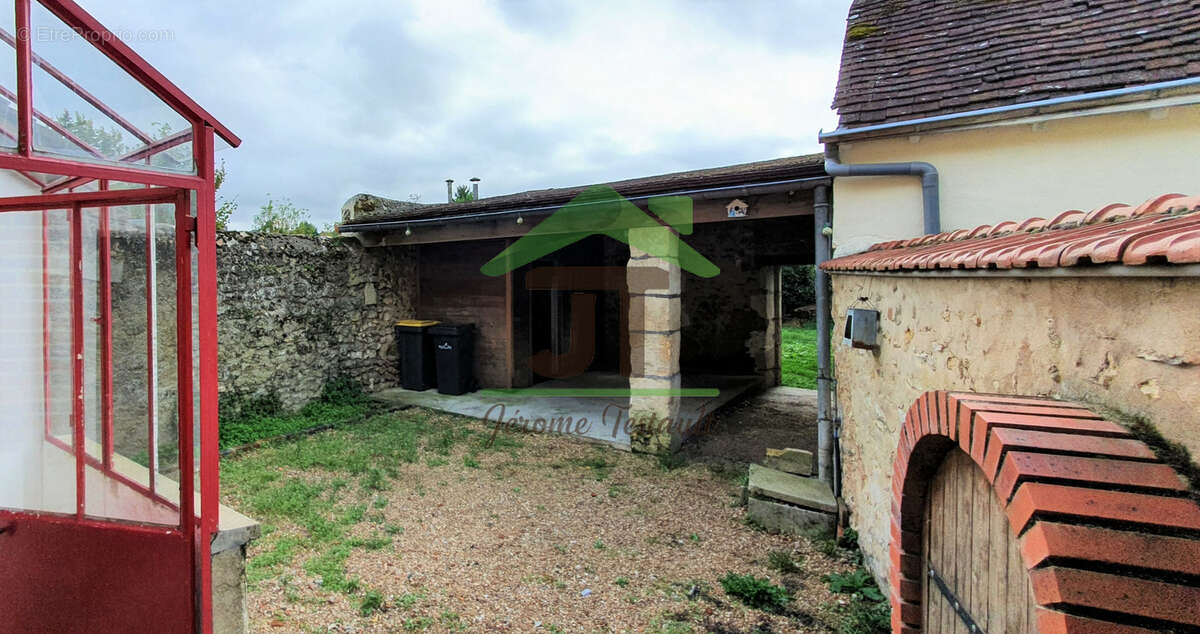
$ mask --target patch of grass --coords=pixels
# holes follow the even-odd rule
[[[401,608],[405,610],[410,610],[425,597],[423,593],[405,593],[395,599],[396,604]]]
[[[759,578],[752,575],[743,575],[730,572],[718,580],[725,592],[750,607],[773,612],[781,611],[790,603],[792,598],[790,593],[787,589],[771,583],[768,578]]]
[[[462,621],[460,615],[455,612],[448,610],[443,610],[439,616],[439,623],[444,627],[452,631],[464,631],[467,629],[465,624]]]
[[[683,467],[687,464],[686,460],[680,453],[663,453],[658,455],[657,460],[659,468],[663,471],[670,472]]]
[[[382,594],[375,590],[368,590],[362,599],[359,604],[359,612],[360,616],[367,617],[382,609],[384,603]]]
[[[624,588],[628,586],[630,582],[628,578],[622,576],[617,578],[612,582],[616,585],[622,588]]]
[[[463,455],[463,463],[465,467],[476,469],[480,468],[480,464],[474,455],[469,454]]]
[[[576,466],[587,468],[592,470],[595,480],[602,481],[607,479],[615,465],[611,463],[602,455],[597,454],[586,458],[574,458],[569,461]]]
[[[252,512],[260,516],[275,517],[293,517],[305,515],[315,506],[322,504],[320,498],[326,487],[320,484],[311,484],[300,480],[292,479],[277,487],[264,487],[248,499],[248,504]]]
[[[434,625],[432,618],[423,616],[406,620],[403,627],[405,631],[423,631]]]
[[[360,485],[364,490],[377,492],[386,490],[390,487],[383,471],[374,467],[370,467],[360,479]]]
[[[801,569],[790,551],[780,550],[775,550],[768,553],[767,563],[767,567],[773,570],[783,573],[793,573],[800,572]]]
[[[342,516],[339,520],[342,525],[351,525],[356,524],[362,521],[367,509],[366,504],[356,504],[345,509]]]
[[[375,536],[367,538],[356,538],[349,540],[349,544],[355,548],[362,548],[368,550],[380,550],[388,546],[392,545],[392,539],[388,537]]]
[[[443,466],[449,464],[449,460],[443,457],[437,456],[432,456],[426,459],[426,465],[432,468]]]
[[[782,327],[781,358],[782,385],[816,390],[817,366],[816,341],[817,332],[816,327]]]
[[[598,550],[603,550],[607,549],[607,547],[602,540],[598,539],[594,542],[593,547]]]
[[[877,602],[852,600],[848,605],[836,607],[835,612],[838,616],[837,631],[841,634],[887,634],[891,632],[890,615],[890,607],[886,601]]]
[[[340,377],[327,382],[320,397],[293,413],[285,413],[277,393],[255,396],[234,394],[223,397],[221,403],[221,423],[219,431],[219,444],[222,449],[239,446],[265,439],[341,423],[363,417],[378,406],[367,398],[360,384],[346,377]]]
[[[249,559],[246,564],[247,583],[253,588],[260,582],[276,575],[281,567],[290,563],[302,543],[302,539],[291,536],[280,536],[272,539],[270,549],[264,551]]]
[[[346,576],[345,563],[351,553],[352,547],[347,543],[339,543],[328,548],[322,553],[305,562],[304,569],[307,573],[318,579],[322,588],[328,591],[352,594],[359,589],[360,583],[357,578],[350,578]]]

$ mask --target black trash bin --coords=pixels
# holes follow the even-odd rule
[[[411,390],[425,390],[435,385],[435,359],[432,342],[428,330],[441,322],[429,320],[405,320],[395,324],[395,335],[397,344],[399,369],[402,387]]]
[[[436,353],[437,365],[437,384],[438,392],[443,394],[458,395],[472,391],[474,384],[473,368],[474,346],[474,324],[441,324],[430,329]]]

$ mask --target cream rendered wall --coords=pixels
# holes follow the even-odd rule
[[[946,231],[1036,216],[1050,218],[1068,209],[1088,210],[1113,202],[1136,204],[1162,193],[1200,194],[1200,105],[1195,104],[1080,117],[851,142],[838,144],[842,163],[924,161],[932,163],[940,173],[942,230]],[[923,235],[921,188],[917,177],[859,177],[834,179],[834,255],[852,254],[880,241]]]
[[[72,510],[44,498],[43,483],[42,319],[41,215],[36,213],[8,212],[0,215],[0,358],[0,439],[0,507],[48,510]],[[13,172],[0,171],[0,196],[28,195],[39,192],[32,184]]]

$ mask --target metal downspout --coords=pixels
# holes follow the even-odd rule
[[[938,171],[932,164],[925,162],[911,162],[864,164],[841,164],[832,156],[826,156],[825,169],[829,176],[836,177],[881,176],[917,176],[921,178],[923,195],[923,218],[924,234],[929,235],[941,233]]]
[[[834,450],[833,421],[831,402],[831,305],[828,288],[828,275],[819,266],[831,257],[829,186],[821,185],[813,190],[815,262],[817,266],[815,276],[817,347],[818,457],[818,478],[835,489],[833,454]]]

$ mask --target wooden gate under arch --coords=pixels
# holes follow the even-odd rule
[[[978,632],[1022,634],[1036,632],[1037,606],[1028,572],[1021,558],[1019,541],[1012,533],[1005,513],[978,465],[964,452],[952,448],[930,483],[923,530],[924,540],[923,621],[926,633],[971,634]]]
[[[892,517],[888,575],[893,632],[1009,633],[1014,632],[1144,633],[1160,631],[1200,631],[1200,509],[1185,481],[1127,428],[1077,404],[1036,397],[932,391],[922,394],[908,411],[900,434],[892,478]]]

